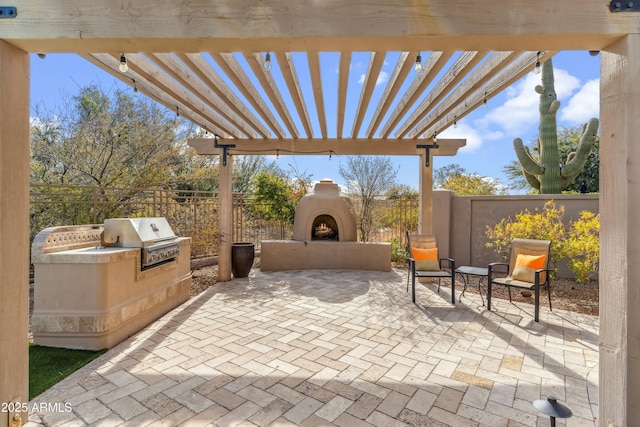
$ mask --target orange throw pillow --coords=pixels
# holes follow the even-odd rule
[[[411,248],[412,256],[416,262],[416,271],[440,271],[440,268],[438,260],[438,248],[427,249],[415,248]]]
[[[545,267],[546,259],[545,255],[536,256],[534,255],[530,255],[518,254],[516,260],[514,270],[511,276],[513,279],[533,283],[535,282],[535,270],[542,269]]]
[[[438,248],[427,249],[415,248],[411,248],[411,250],[413,257],[416,261],[420,260],[438,260]]]

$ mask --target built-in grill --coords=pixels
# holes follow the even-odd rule
[[[149,217],[145,218],[113,218],[104,220],[104,230],[101,237],[102,246],[112,247],[141,248],[141,265],[142,269],[176,258],[180,252],[180,245],[177,237],[164,217]]]

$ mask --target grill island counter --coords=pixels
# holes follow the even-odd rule
[[[32,261],[35,273],[32,325],[34,343],[46,346],[97,350],[114,346],[187,300],[191,283],[190,262],[190,238],[177,238],[163,217],[106,220],[104,225],[83,225],[46,228],[37,235],[32,246]],[[121,246],[135,239],[128,235],[131,227],[140,230],[137,237],[143,245]],[[149,240],[148,235],[158,233],[159,238]],[[114,239],[110,232],[114,230],[120,230]],[[145,265],[144,256],[154,259]],[[158,232],[152,230],[151,224],[158,228]],[[103,233],[108,228],[110,233]]]

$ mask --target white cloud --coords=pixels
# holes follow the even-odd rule
[[[376,86],[383,83],[387,82],[389,78],[389,76],[388,72],[383,71],[381,72],[380,72],[376,81]],[[366,74],[362,73],[364,74],[361,74],[358,80],[358,84],[362,85],[363,84],[364,84]]]
[[[586,122],[593,117],[599,117],[599,102],[600,98],[599,91],[599,79],[594,79],[587,82],[569,101],[566,106],[560,110],[560,119],[568,122],[572,125],[580,125]]]
[[[483,138],[476,128],[470,126],[463,122],[459,122],[456,129],[455,127],[451,126],[437,136],[438,138],[449,139],[467,139],[467,144],[459,150],[459,153],[467,153],[475,151],[482,145]]]
[[[533,126],[539,124],[539,95],[535,90],[535,86],[541,84],[539,74],[529,73],[526,77],[510,87],[505,92],[507,99],[505,103],[495,108],[478,121],[479,125],[487,127],[495,125],[501,128],[506,134],[516,136],[526,133]],[[579,80],[562,69],[554,69],[554,78],[556,93],[561,102],[563,98],[569,97],[579,87]],[[493,100],[488,100],[490,107]]]
[[[388,81],[389,77],[389,73],[385,71],[382,71],[378,76],[376,83],[376,86],[380,84],[382,84]]]

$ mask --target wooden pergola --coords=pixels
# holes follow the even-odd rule
[[[370,0],[170,1],[18,0],[0,16],[0,255],[0,401],[27,401],[27,311],[28,225],[29,213],[29,53],[76,53],[218,137],[221,145],[235,145],[224,149],[214,147],[212,138],[190,142],[202,153],[227,155],[229,161],[221,169],[221,198],[230,201],[233,155],[257,153],[312,154],[316,153],[422,155],[420,184],[423,232],[431,229],[431,172],[427,164],[430,155],[454,155],[464,140],[438,140],[438,147],[428,151],[417,146],[432,145],[433,137],[505,88],[559,50],[601,50],[601,272],[600,422],[618,426],[640,424],[640,405],[635,397],[640,391],[640,292],[636,271],[640,270],[640,239],[634,238],[632,220],[640,215],[640,153],[633,139],[639,132],[640,94],[633,79],[640,74],[640,11],[622,1],[619,10],[600,0],[551,0],[499,2],[495,0],[374,1]],[[369,59],[353,122],[345,121],[350,63],[355,51],[368,53]],[[336,108],[325,103],[321,63],[327,53],[338,57]],[[372,96],[385,58],[394,58],[395,66],[380,99]],[[230,261],[229,239],[221,252],[220,276],[224,281]],[[220,209],[222,235],[231,231],[230,210]],[[419,74],[411,71],[419,54],[424,68]],[[327,126],[327,116],[336,116],[336,130]],[[301,79],[311,81],[311,94],[304,92]],[[304,70],[292,59],[300,55],[306,61]],[[118,69],[123,55],[129,69],[123,73]],[[265,66],[267,52],[273,64],[270,71]],[[405,79],[413,79],[408,89],[402,90]],[[0,427],[9,421],[0,415]],[[277,84],[275,74],[285,83]]]

